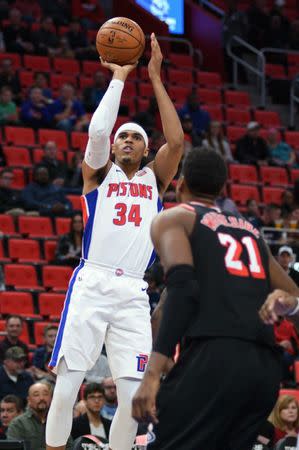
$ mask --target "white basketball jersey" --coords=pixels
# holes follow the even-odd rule
[[[154,173],[148,166],[137,172],[130,181],[121,168],[113,163],[111,168],[101,185],[93,191],[82,196],[83,212],[85,227],[83,239],[83,258],[89,262],[119,270],[120,275],[126,272],[142,276],[145,270],[154,262],[155,256],[150,236],[150,227],[153,219],[162,208]]]

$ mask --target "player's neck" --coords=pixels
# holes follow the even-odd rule
[[[133,178],[136,173],[140,168],[140,163],[136,164],[125,164],[118,161],[115,161],[115,164],[122,169],[122,170],[126,175],[128,179],[129,179]]]
[[[215,206],[215,198],[210,196],[203,196],[205,195],[199,196],[194,196],[194,195],[190,193],[191,194],[186,194],[184,198],[184,202],[188,203],[191,202],[195,202],[203,204],[209,206]]]

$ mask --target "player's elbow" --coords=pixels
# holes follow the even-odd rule
[[[88,135],[91,140],[96,141],[100,141],[104,138],[109,138],[109,136],[103,124],[95,124],[91,122],[88,129]]]

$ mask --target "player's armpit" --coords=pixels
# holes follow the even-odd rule
[[[158,182],[160,195],[164,193],[176,174],[183,154],[183,142],[182,145],[179,145],[175,148],[171,148],[168,144],[164,144],[157,153],[154,161],[153,161],[147,165],[154,171]]]
[[[82,165],[82,173],[84,185],[83,188],[83,194],[85,195],[87,194],[98,187],[104,179],[109,171],[112,165],[112,161],[110,159],[105,166],[101,168],[96,170],[89,167],[87,163],[83,160]]]

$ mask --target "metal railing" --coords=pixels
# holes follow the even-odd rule
[[[295,77],[292,81],[290,91],[290,127],[294,128],[295,126],[295,116],[296,114],[295,107],[296,103],[299,107],[299,96],[298,98],[299,92],[299,70],[298,72],[295,76]]]
[[[232,58],[233,62],[233,84],[236,89],[238,86],[238,63],[244,67],[251,72],[257,76],[257,84],[260,91],[260,107],[264,108],[266,106],[266,102],[265,61],[265,57],[263,53],[254,47],[246,41],[238,36],[234,35],[229,41],[226,47],[227,54]],[[251,52],[256,56],[257,60],[256,66],[243,59],[239,56],[233,52],[233,43],[237,43],[239,47],[243,47],[247,52]]]
[[[289,244],[293,246],[299,246],[299,229],[295,228],[286,228],[266,227],[262,227],[261,229],[261,233],[263,237],[268,244],[277,244],[284,245]],[[270,239],[266,236],[272,233],[277,233],[277,239]]]
[[[200,66],[203,62],[203,55],[200,49],[197,48],[195,49],[190,41],[186,39],[182,38],[173,37],[165,36],[156,36],[158,41],[173,43],[175,43],[186,46],[188,50],[188,54],[193,57],[195,55],[197,56]],[[150,40],[150,35],[146,34],[148,35],[145,35],[146,39]]]

